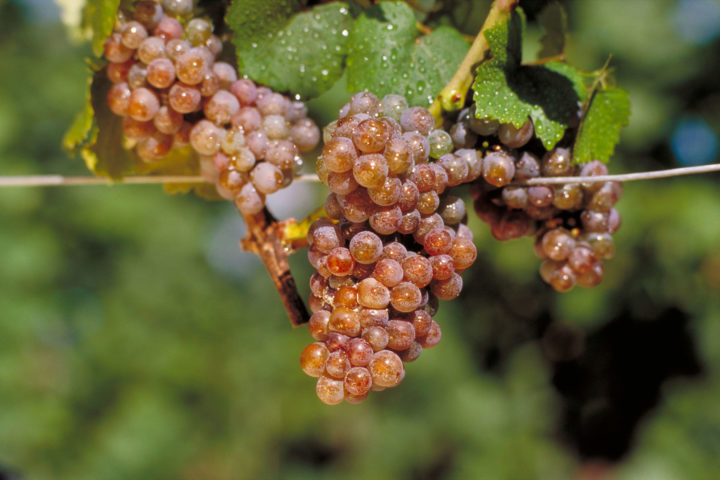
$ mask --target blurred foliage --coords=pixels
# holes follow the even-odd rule
[[[438,318],[445,334],[441,344],[410,365],[402,387],[374,395],[362,405],[323,406],[314,396],[312,380],[301,373],[296,358],[310,338],[304,329],[291,329],[266,273],[224,233],[241,225],[229,206],[188,197],[167,197],[159,187],[122,186],[55,189],[2,189],[0,197],[0,476],[39,479],[387,479],[572,479],[588,462],[614,462],[619,480],[713,480],[720,469],[720,192],[715,176],[627,184],[619,207],[625,224],[616,237],[616,258],[607,264],[607,278],[600,287],[558,295],[539,280],[530,238],[498,245],[478,219],[470,219],[482,255],[466,275],[466,291],[460,300],[442,306]],[[693,43],[678,35],[677,11],[690,0],[587,0],[568,4],[569,60],[586,70],[596,69],[612,53],[619,85],[630,90],[632,117],[610,166],[613,172],[675,166],[668,139],[680,118],[701,117],[717,134],[720,130],[720,42]],[[69,44],[50,3],[0,1],[0,174],[84,173],[84,165],[60,152],[61,138],[82,102],[86,76],[83,58],[91,47]],[[484,2],[457,1],[447,17],[442,9],[430,21],[439,24],[458,18],[465,33],[482,23]],[[349,96],[341,84],[310,104],[314,117],[326,122]],[[239,265],[235,277],[214,269],[208,251],[228,244],[226,262]],[[528,14],[530,34],[543,35],[532,23],[544,1],[521,2]],[[304,293],[309,270],[301,253],[292,265]]]

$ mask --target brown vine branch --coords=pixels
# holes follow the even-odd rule
[[[261,212],[255,215],[243,215],[247,228],[247,235],[241,242],[241,247],[245,250],[257,254],[263,262],[282,300],[287,313],[293,326],[298,326],[308,322],[309,314],[305,305],[298,291],[287,260],[290,251],[283,242],[280,224],[266,208]]]

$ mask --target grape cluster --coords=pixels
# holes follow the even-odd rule
[[[309,260],[317,271],[310,280],[312,316],[309,323],[310,333],[316,341],[305,348],[300,359],[303,372],[317,378],[316,393],[325,404],[362,401],[370,391],[396,386],[405,377],[404,362],[415,361],[424,349],[435,346],[441,338],[441,328],[432,318],[437,311],[438,301],[456,298],[462,289],[461,272],[473,263],[477,255],[471,231],[461,223],[466,216],[465,205],[461,199],[445,194],[446,188],[479,178],[481,161],[474,149],[451,154],[452,140],[446,132],[434,129],[434,118],[425,108],[409,107],[404,97],[389,94],[380,101],[371,93],[356,94],[341,110],[339,119],[324,129],[325,145],[316,166],[319,177],[331,190],[325,202],[325,210],[329,218],[316,221],[309,230]]]
[[[123,132],[141,159],[150,164],[162,161],[173,149],[190,145],[199,154],[201,174],[214,183],[220,195],[234,202],[243,214],[255,214],[262,210],[266,195],[288,185],[302,166],[300,154],[313,149],[319,141],[320,131],[308,116],[305,105],[238,76],[237,71],[231,64],[218,60],[223,48],[222,40],[214,34],[212,24],[203,18],[191,18],[194,7],[193,0],[165,0],[161,3],[144,0],[136,4],[132,14],[120,12],[115,31],[105,42],[104,51],[109,63],[106,72],[113,85],[108,92],[108,105],[114,113],[123,117]]]
[[[589,182],[586,177],[608,174],[604,163],[596,161],[574,166],[571,151],[560,146],[546,152],[539,141],[533,141],[534,131],[533,124],[529,121],[519,128],[493,121],[477,119],[471,109],[465,109],[450,131],[455,146],[463,148],[479,144],[488,150],[483,159],[482,177],[471,186],[475,210],[479,217],[490,225],[493,236],[500,240],[508,240],[528,235],[536,235],[535,252],[544,261],[540,270],[542,278],[558,291],[567,291],[575,285],[590,287],[600,283],[604,275],[603,260],[613,257],[614,249],[611,235],[620,227],[620,215],[613,207],[621,195],[621,185],[616,182]],[[540,177],[578,177],[576,182],[552,185],[521,185],[525,180]]]

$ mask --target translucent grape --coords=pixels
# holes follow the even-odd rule
[[[183,114],[194,112],[200,107],[202,96],[199,90],[195,87],[178,82],[171,87],[169,93],[168,98],[170,106],[177,112]]]
[[[330,316],[328,324],[328,332],[337,332],[350,337],[354,337],[360,334],[361,328],[357,312],[349,308],[340,306],[334,309]]]
[[[375,353],[368,366],[368,369],[371,373],[374,385],[387,388],[396,386],[402,379],[404,375],[404,369],[402,361],[398,355],[388,350],[382,350]]]
[[[400,312],[411,312],[421,306],[422,302],[422,294],[419,288],[414,284],[407,281],[403,281],[391,289],[391,306]]]
[[[309,345],[301,352],[300,359],[300,364],[303,371],[308,375],[314,377],[318,377],[323,374],[325,367],[325,363],[330,353],[327,348],[323,343],[316,342]]]
[[[158,96],[152,90],[145,88],[137,88],[131,92],[127,109],[127,114],[132,118],[138,121],[151,121],[160,108],[160,102]]]
[[[109,89],[107,97],[108,104],[112,112],[120,116],[124,116],[128,114],[128,110],[130,103],[131,93],[132,93],[127,83],[118,83]]]
[[[233,116],[239,110],[240,106],[239,102],[235,96],[226,90],[219,90],[204,104],[204,112],[207,118],[218,125],[224,125],[228,124]]]
[[[437,159],[449,153],[453,150],[453,141],[451,135],[440,129],[435,129],[430,132],[428,136],[428,140],[430,148],[430,157]]]
[[[384,182],[389,172],[387,163],[383,155],[379,154],[366,154],[358,157],[353,166],[353,174],[358,184],[367,188],[375,188],[381,186]]]
[[[376,309],[381,309],[387,307],[390,302],[390,292],[387,287],[374,278],[370,277],[362,280],[358,285],[358,300],[359,304],[367,308]]]
[[[369,231],[362,231],[356,235],[350,240],[349,249],[354,259],[358,262],[364,264],[370,264],[376,262],[380,257],[383,251],[383,247],[381,239],[375,234]]]
[[[515,174],[515,165],[511,156],[503,151],[496,151],[490,153],[483,158],[483,178],[490,184],[499,187],[506,185],[510,182]]]
[[[324,403],[328,405],[335,405],[341,403],[344,398],[344,385],[342,380],[336,380],[323,375],[319,377],[316,386],[316,393],[319,399]]]
[[[516,128],[511,124],[503,124],[498,127],[498,137],[502,143],[506,145],[508,148],[515,149],[519,148],[527,144],[534,134],[533,124],[529,120],[520,127]]]
[[[140,47],[143,41],[148,37],[148,33],[145,27],[139,22],[135,21],[131,21],[126,23],[121,32],[121,42],[126,47],[134,50]]]
[[[208,58],[209,52],[203,47],[194,47],[189,50],[178,57],[176,63],[176,74],[178,79],[182,82],[189,85],[195,85],[201,83],[209,66]]]
[[[186,39],[193,45],[203,45],[210,37],[212,33],[212,25],[206,20],[199,18],[193,18],[188,23],[185,28]]]
[[[415,131],[426,137],[434,127],[435,121],[432,115],[429,111],[421,107],[412,107],[407,109],[401,114],[400,123],[402,127],[405,131]]]

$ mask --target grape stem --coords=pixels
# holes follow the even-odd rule
[[[247,234],[240,244],[244,250],[257,254],[263,262],[282,300],[287,313],[293,326],[299,326],[309,321],[309,313],[298,291],[287,260],[288,256],[291,252],[285,245],[282,236],[282,230],[278,221],[265,207],[262,212],[255,215],[243,215],[247,228]]]
[[[489,45],[485,36],[486,31],[507,20],[517,4],[519,0],[494,0],[490,10],[480,31],[475,38],[468,52],[452,78],[442,90],[429,109],[435,118],[437,124],[441,124],[441,115],[443,111],[454,111],[459,110],[464,106],[467,94],[473,82],[475,69],[478,64],[485,60],[489,52]]]

